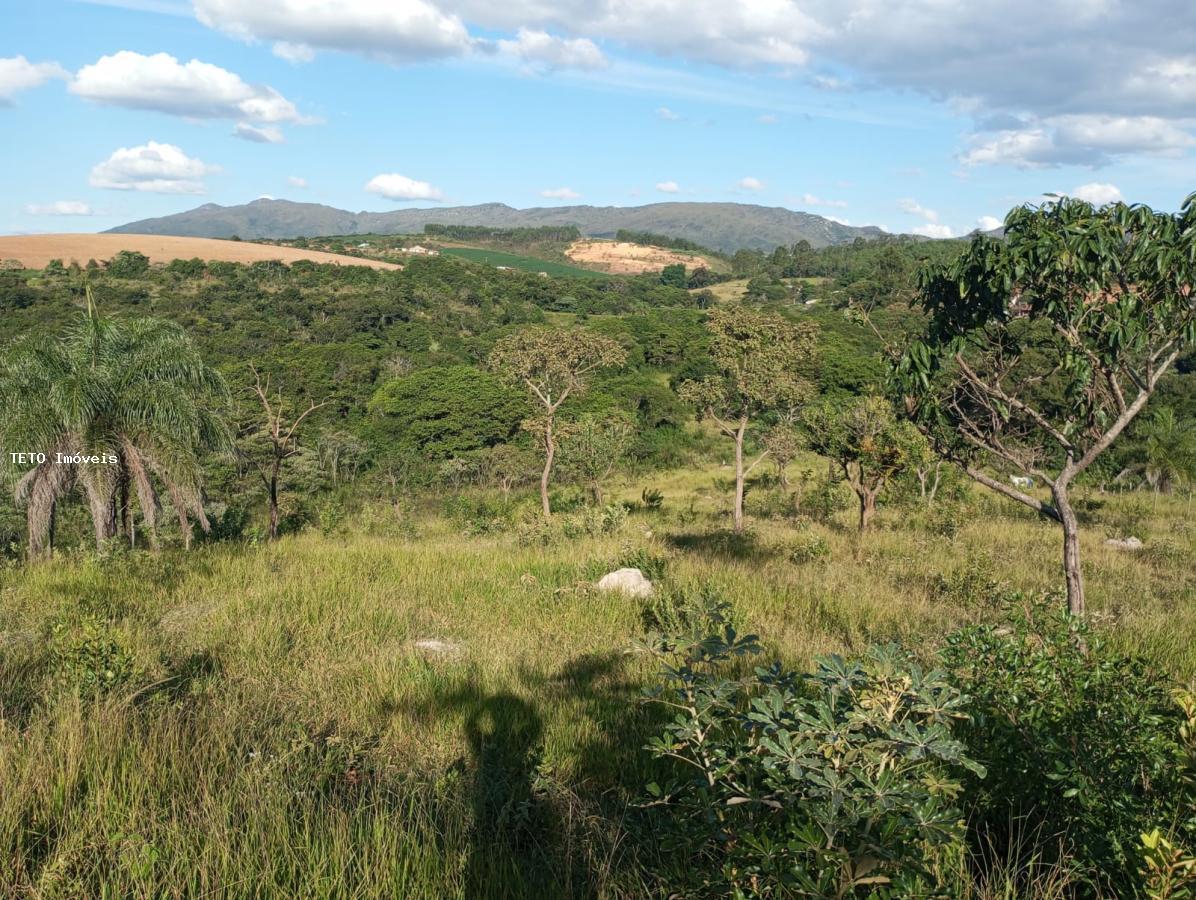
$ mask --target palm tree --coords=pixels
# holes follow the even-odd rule
[[[1196,426],[1189,422],[1180,421],[1171,407],[1160,407],[1141,427],[1143,461],[1122,471],[1117,478],[1139,473],[1156,493],[1170,494],[1176,485],[1196,481]]]
[[[152,545],[156,546],[160,487],[165,490],[177,515],[185,544],[190,545],[192,515],[206,532],[209,527],[202,506],[201,452],[232,446],[219,412],[228,399],[221,376],[206,365],[184,331],[174,324],[148,318],[117,322],[98,315],[89,286],[87,314],[58,337],[31,337],[19,340],[0,359],[0,430],[4,446],[44,453],[46,458],[17,481],[16,499],[26,504],[30,557],[39,558],[52,552],[56,506],[74,488],[81,492],[90,510],[98,548],[122,530],[132,543],[136,534],[130,492],[134,493]],[[60,461],[60,457],[98,457],[105,462]]]

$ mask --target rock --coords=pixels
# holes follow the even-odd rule
[[[429,638],[414,641],[414,647],[418,650],[430,653],[434,653],[438,654],[458,652],[461,648],[458,644],[437,639]]]
[[[598,589],[605,592],[618,591],[635,598],[646,598],[651,596],[653,592],[653,585],[638,568],[623,568],[607,574],[600,579],[597,584]]]
[[[1106,539],[1105,544],[1117,549],[1135,551],[1142,549],[1144,545],[1139,538],[1131,536],[1123,539],[1113,538]]]

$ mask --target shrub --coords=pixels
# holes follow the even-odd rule
[[[999,847],[1013,845],[1015,827],[1038,835],[1041,850],[1055,845],[1077,865],[1096,890],[1121,895],[1135,889],[1138,835],[1178,819],[1184,795],[1177,765],[1181,712],[1169,696],[1166,681],[1138,659],[1121,656],[1108,649],[1086,623],[1061,613],[1059,599],[1047,597],[1015,611],[1009,626],[977,625],[949,636],[943,656],[958,688],[970,697],[967,707],[972,722],[960,733],[974,755],[989,768],[988,779],[970,784],[967,807],[978,838]]]
[[[777,665],[737,680],[727,676],[727,663],[759,651],[755,636],[740,636],[728,625],[720,633],[700,638],[661,639],[652,647],[662,661],[669,686],[653,698],[667,706],[675,717],[648,747],[656,757],[676,762],[673,782],[649,786],[652,808],[673,811],[673,816],[652,816],[650,823],[667,852],[683,863],[667,877],[702,896],[844,896],[862,890],[886,889],[898,897],[926,893],[936,861],[963,837],[962,817],[955,803],[962,768],[984,775],[952,734],[953,723],[963,718],[963,698],[941,672],[923,672],[897,647],[874,648],[863,661],[820,658],[812,675],[786,672]]]
[[[132,682],[139,675],[134,654],[122,642],[119,635],[110,624],[88,615],[76,624],[61,621],[53,626],[50,637],[51,666],[55,679],[60,686],[85,698],[93,698],[107,694]]]
[[[659,489],[655,488],[645,487],[642,492],[641,497],[641,503],[645,509],[653,511],[658,511],[662,508],[664,501],[664,495]]]
[[[825,537],[811,533],[800,534],[789,550],[789,560],[798,565],[802,565],[829,557],[830,553],[830,546]]]

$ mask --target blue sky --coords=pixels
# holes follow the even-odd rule
[[[561,204],[631,205],[669,200],[737,201],[807,210],[854,224],[939,236],[959,235],[1047,192],[1069,192],[1099,202],[1120,198],[1172,210],[1196,187],[1196,5],[1187,0],[1009,0],[999,5],[947,0],[506,0],[92,0],[2,1],[0,114],[5,136],[0,182],[0,232],[93,231],[210,202],[235,205],[266,195],[359,210],[499,201],[518,207]]]

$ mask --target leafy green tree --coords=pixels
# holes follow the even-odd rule
[[[927,268],[920,280],[921,299],[929,318],[924,336],[910,344],[896,366],[896,381],[910,412],[943,452],[959,460],[973,479],[1061,524],[1063,535],[1063,566],[1070,612],[1079,615],[1085,611],[1078,522],[1070,500],[1070,486],[1120,435],[1146,405],[1164,375],[1196,337],[1196,193],[1177,214],[1157,213],[1146,207],[1112,204],[1098,209],[1081,200],[1069,199],[1013,210],[1006,219],[1004,241],[977,235],[956,262]],[[988,461],[1033,475],[1049,488],[1049,502],[1024,492],[983,470]]]
[[[528,408],[525,398],[497,376],[469,365],[429,367],[387,382],[376,391],[369,403],[374,443],[397,444],[416,450],[433,460],[444,460],[510,440],[518,430],[520,421],[527,416]]]
[[[139,252],[124,250],[117,253],[107,264],[107,272],[115,277],[129,279],[141,277],[148,272],[150,264],[149,257]]]
[[[591,376],[598,370],[622,366],[627,353],[616,341],[587,331],[539,328],[521,331],[504,337],[496,344],[489,357],[489,366],[512,382],[523,384],[540,407],[539,415],[525,422],[525,429],[536,435],[543,449],[544,461],[540,482],[542,510],[545,518],[551,518],[551,506],[548,491],[556,449],[555,421],[558,410],[569,397],[585,393]]]
[[[165,490],[177,515],[185,542],[190,545],[190,516],[194,516],[206,532],[210,526],[203,510],[200,459],[203,452],[227,448],[231,440],[221,414],[228,397],[222,378],[204,363],[193,343],[179,326],[156,319],[111,320],[98,314],[89,286],[87,314],[59,335],[21,338],[0,358],[0,432],[4,446],[46,455],[17,482],[16,497],[26,505],[29,556],[38,559],[52,552],[58,503],[72,490],[82,491],[91,515],[97,548],[118,534],[118,524],[132,543],[136,534],[130,494],[134,494],[152,545],[156,545],[160,490]]]
[[[688,288],[685,265],[678,263],[663,267],[660,274],[660,280],[663,285],[681,288]]]
[[[711,419],[721,432],[733,440],[735,451],[735,487],[733,521],[735,532],[741,532],[744,524],[743,501],[745,478],[768,454],[767,448],[748,465],[744,459],[745,438],[749,430],[765,413],[784,407],[795,407],[813,394],[813,385],[804,375],[812,367],[816,338],[816,327],[809,324],[795,324],[778,315],[755,311],[745,307],[733,307],[710,312],[707,324],[710,334],[710,351],[716,374],[683,382],[678,389],[679,395],[698,410],[699,416]]]
[[[844,478],[859,500],[859,528],[861,532],[867,529],[875,512],[877,497],[891,478],[919,461],[925,440],[911,423],[897,418],[890,403],[882,397],[868,396],[848,401],[825,401],[806,409],[803,415],[811,449],[827,457],[841,469]]]
[[[589,488],[593,502],[600,506],[604,500],[602,484],[625,457],[635,438],[636,426],[634,418],[627,413],[615,412],[602,416],[591,414],[584,415],[569,424],[562,435],[561,446],[562,462],[566,470],[571,472]]]

